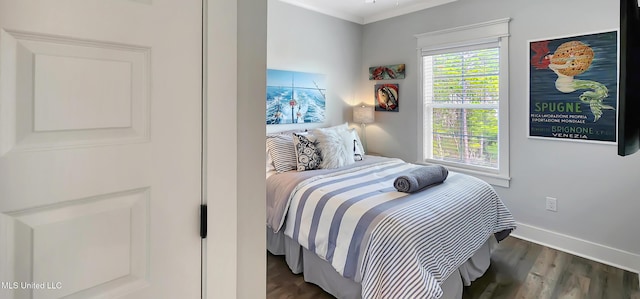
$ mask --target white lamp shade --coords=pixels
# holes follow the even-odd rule
[[[353,109],[353,122],[362,124],[366,124],[373,123],[374,121],[374,107],[372,106],[367,106],[363,105],[361,106],[355,106]]]

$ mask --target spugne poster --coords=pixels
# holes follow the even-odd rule
[[[618,61],[617,31],[608,32],[545,40],[533,41],[529,43],[530,58],[529,73],[529,136],[577,141],[616,142],[617,106],[617,83]]]

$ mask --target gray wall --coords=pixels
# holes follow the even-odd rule
[[[327,86],[326,119],[324,124],[268,125],[267,132],[335,125],[351,120],[351,111],[349,107],[361,102],[355,96],[360,83],[360,75],[362,51],[362,26],[301,8],[275,0],[268,0],[267,48],[267,68],[275,69],[327,74]]]
[[[418,97],[416,34],[508,17],[512,18],[510,25],[510,108],[511,188],[495,187],[520,224],[520,233],[547,244],[575,251],[584,250],[576,247],[592,247],[581,253],[604,259],[612,259],[615,264],[640,270],[640,241],[638,237],[640,202],[640,154],[622,158],[617,156],[615,145],[590,144],[560,141],[527,139],[527,127],[528,41],[598,32],[618,29],[619,2],[611,0],[542,0],[536,1],[514,0],[461,0],[440,7],[370,24],[364,26],[362,68],[359,97],[373,103],[373,81],[366,80],[368,66],[401,63],[406,63],[406,79],[397,81],[400,85],[400,109],[398,113],[376,112],[376,123],[367,127],[369,150],[415,162],[419,148],[416,142]],[[558,201],[558,213],[545,211],[545,196],[557,197]],[[598,249],[609,252],[598,255]]]

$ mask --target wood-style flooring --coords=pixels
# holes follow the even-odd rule
[[[549,298],[578,299],[640,299],[640,292],[637,274],[612,267],[509,236],[498,245],[492,256],[491,266],[483,276],[464,289],[463,299],[487,299],[491,298],[504,299],[545,299]],[[267,253],[267,299],[312,299],[334,298],[315,285],[305,282],[302,276],[292,274],[282,256],[277,256]]]

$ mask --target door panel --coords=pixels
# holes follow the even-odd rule
[[[0,154],[24,151],[120,144],[149,141],[149,99],[151,83],[150,69],[150,48],[137,47],[29,33],[1,30],[0,35],[0,53],[4,54],[0,84],[3,93],[2,106],[8,108],[0,115],[1,135]],[[15,114],[9,112],[12,107],[16,110]]]
[[[82,0],[48,1],[0,0],[0,284],[0,298],[77,298],[100,297],[151,298],[196,298],[200,296],[200,240],[197,229],[201,187],[201,1],[141,0]]]
[[[110,283],[113,288],[134,281],[143,282],[143,278],[149,274],[145,262],[148,257],[148,243],[147,220],[149,194],[148,188],[64,203],[64,205],[26,210],[7,214],[14,220],[16,237],[14,245],[16,261],[20,261],[15,269],[15,281],[24,282],[45,282],[45,289],[33,289],[33,298],[57,298],[74,294],[80,297],[88,297],[94,287]],[[29,297],[29,289],[18,288],[17,292]],[[73,271],[61,271],[64,269],[73,269]]]

